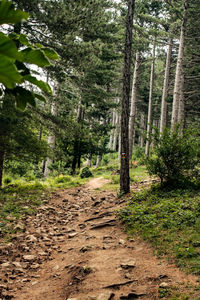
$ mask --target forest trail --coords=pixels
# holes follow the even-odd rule
[[[0,287],[3,291],[1,299],[32,300],[65,300],[69,299],[80,300],[155,299],[159,299],[159,289],[167,290],[170,286],[184,292],[185,286],[191,283],[196,285],[196,278],[180,271],[172,265],[155,257],[150,246],[138,238],[128,240],[122,225],[115,215],[115,210],[123,205],[114,192],[98,189],[108,181],[102,178],[95,178],[84,186],[67,190],[61,190],[53,193],[51,197],[43,206],[38,208],[37,214],[21,221],[26,225],[26,231],[14,236],[12,242],[0,248],[0,255],[2,271],[0,275],[1,282]],[[190,299],[199,299],[194,296]]]

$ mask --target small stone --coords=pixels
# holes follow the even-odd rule
[[[163,282],[158,286],[161,288],[168,288],[169,286],[169,284],[165,282]]]
[[[122,263],[121,264],[120,266],[124,269],[134,268],[136,266],[136,262],[133,260],[128,260]]]
[[[70,233],[68,236],[68,238],[72,238],[78,235],[78,233],[74,232],[75,233]]]
[[[33,281],[31,284],[32,286],[37,284],[39,282],[37,281]]]
[[[19,268],[22,268],[22,265],[18,262],[13,262],[13,265]]]
[[[36,259],[36,256],[34,255],[25,255],[24,254],[23,259],[28,261],[32,261]]]
[[[106,292],[108,293],[105,293],[98,295],[99,296],[95,299],[100,300],[109,300],[115,295],[111,292]]]
[[[119,242],[119,244],[124,245],[125,243],[126,242],[122,239],[120,239]]]
[[[10,262],[7,262],[0,265],[2,266],[0,267],[4,268],[8,268],[10,266]]]
[[[33,235],[29,235],[27,238],[29,242],[37,242],[37,238]]]

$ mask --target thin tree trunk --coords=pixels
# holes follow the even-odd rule
[[[183,65],[184,45],[185,36],[186,24],[186,17],[185,17],[187,6],[187,0],[184,3],[185,8],[184,15],[181,27],[180,39],[178,55],[177,62],[175,78],[174,92],[173,97],[173,106],[172,110],[171,127],[172,132],[175,128],[178,121],[178,118],[179,102],[182,91],[181,93],[182,84],[181,86],[182,70]]]
[[[119,116],[116,112],[115,123],[115,128],[114,133],[113,144],[112,148],[114,152],[115,151],[117,150],[117,142],[119,134]]]
[[[3,175],[4,161],[4,153],[3,149],[1,150],[0,151],[0,187],[2,187],[3,181]]]
[[[160,131],[160,133],[162,133],[166,125],[167,109],[167,104],[166,99],[168,94],[169,80],[170,71],[171,59],[172,52],[173,42],[172,38],[169,38],[168,44],[168,48],[166,61],[165,74],[163,88],[162,100],[161,111]]]
[[[136,58],[134,70],[133,80],[132,89],[131,104],[131,108],[129,122],[129,156],[130,160],[132,159],[133,145],[134,132],[136,111],[137,92],[138,74],[139,67],[140,63],[140,54],[138,51],[136,54]]]
[[[119,136],[118,141],[119,145],[118,152],[118,161],[121,162],[121,128],[119,128]],[[119,123],[121,123],[121,118],[119,115]]]
[[[145,123],[145,116],[143,112],[141,113],[140,126],[140,130],[141,128],[142,132],[140,132],[140,147],[142,147],[143,149],[144,145],[144,137]]]
[[[130,87],[130,71],[132,52],[132,39],[133,19],[135,3],[135,0],[128,0],[128,11],[126,25],[125,47],[123,79],[123,84],[122,105],[121,128],[121,157],[120,180],[120,193],[126,193],[130,192],[130,188],[129,165],[129,109]]]
[[[97,169],[100,165],[102,157],[102,155],[97,155],[96,167]]]
[[[151,68],[150,85],[149,99],[148,112],[147,129],[147,138],[146,143],[145,154],[148,158],[149,155],[150,141],[151,128],[152,118],[152,108],[153,96],[154,78],[155,59],[155,55],[156,41],[156,37],[154,37],[153,49],[152,54],[152,64]]]
[[[180,133],[183,134],[184,123],[185,119],[185,105],[184,88],[184,76],[182,73],[181,82],[181,89],[179,101],[178,118],[178,123],[180,123]]]
[[[47,158],[47,159],[45,163],[44,174],[45,177],[48,177],[50,172],[49,166],[52,164],[53,160],[52,158],[48,157]],[[55,148],[55,143],[56,141],[55,134],[53,134],[48,137],[48,144],[52,151],[53,152]],[[57,111],[56,104],[57,103],[53,102],[51,108],[51,114],[54,116],[56,116]]]
[[[116,115],[114,110],[113,109],[112,118],[112,127],[113,127],[110,133],[109,148],[110,149],[112,149],[113,146],[114,134],[115,118],[115,114]]]

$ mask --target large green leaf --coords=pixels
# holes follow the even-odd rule
[[[40,94],[34,93],[35,98],[36,98],[43,102],[46,102],[46,98],[42,95]]]
[[[0,82],[4,84],[4,86],[5,86],[10,89],[14,88],[16,83],[22,83],[22,77],[18,71],[14,63],[14,60],[2,55],[0,55]]]
[[[35,107],[36,106],[34,93],[22,87],[18,86],[13,91],[16,97],[17,107],[22,110],[25,110],[27,103],[28,103]]]
[[[43,52],[44,52],[45,56],[52,60],[58,60],[59,58],[59,56],[56,51],[50,48],[42,48]]]
[[[29,47],[25,49],[20,52],[21,54],[21,60],[22,62],[26,62],[32,64],[34,64],[40,67],[42,67],[50,65],[50,63],[49,61],[42,51],[38,49],[36,50],[35,50]]]
[[[4,0],[0,0],[0,25],[5,24],[15,24],[20,22],[25,19],[26,20],[28,19],[29,15],[29,14],[20,10],[16,10],[12,2],[10,1]]]
[[[0,32],[0,54],[3,55],[7,56],[14,59],[19,59],[19,53],[15,43],[8,37],[4,34]]]
[[[52,92],[51,88],[48,83],[43,82],[45,81],[39,80],[35,77],[30,75],[25,75],[24,78],[27,82],[28,81],[37,86],[42,90],[47,93],[52,94]]]

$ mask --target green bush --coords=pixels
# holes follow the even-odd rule
[[[55,182],[58,183],[64,183],[69,182],[73,179],[69,176],[65,176],[67,175],[63,176],[60,176],[56,178],[55,177]]]
[[[80,176],[82,178],[87,178],[92,176],[92,172],[90,171],[89,167],[86,167],[82,169]]]
[[[161,180],[161,182],[169,185],[174,186],[187,183],[192,182],[198,178],[198,171],[197,167],[199,163],[200,154],[199,149],[200,142],[198,137],[196,133],[191,130],[187,130],[181,135],[180,135],[178,126],[174,132],[170,132],[170,129],[165,129],[162,135],[159,138],[159,131],[154,136],[154,152],[152,156],[145,161],[149,174],[158,176]]]
[[[5,176],[3,180],[3,183],[6,185],[10,184],[12,181],[11,177],[7,176]]]

